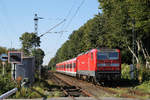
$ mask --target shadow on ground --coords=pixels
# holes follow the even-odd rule
[[[119,87],[134,87],[140,84],[139,83],[137,80],[129,80],[123,79],[119,81],[108,81],[100,82],[101,85],[105,87],[114,87],[112,88]]]

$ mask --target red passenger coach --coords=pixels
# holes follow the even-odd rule
[[[66,74],[73,76],[76,76],[76,69],[77,71],[76,67],[77,69],[76,64],[76,58],[74,58],[69,60],[56,64],[56,71]]]

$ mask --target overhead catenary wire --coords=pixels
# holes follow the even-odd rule
[[[71,18],[68,23],[64,29],[66,30],[69,26],[73,20],[76,16],[80,9],[83,4],[84,4],[85,0],[82,0],[82,1],[78,7],[77,8],[74,14]]]
[[[66,21],[68,19],[74,7],[75,1],[75,0],[74,1],[70,9],[65,17]],[[62,31],[65,25],[65,22],[64,25],[61,27]],[[63,34],[63,31],[60,36],[60,38]]]
[[[69,31],[59,31],[55,32],[56,31],[52,32],[48,32],[51,33],[57,33],[55,34],[59,33],[67,32]]]
[[[63,23],[64,22],[67,20],[65,18],[64,20],[57,24],[51,28],[46,32],[40,35],[39,37],[41,37],[48,33],[51,33],[51,29],[52,30]]]
[[[40,35],[39,37],[41,37],[46,34],[49,33],[59,33],[68,32],[63,30],[62,31],[56,32],[49,32],[61,24],[66,21],[67,17],[68,18],[72,11],[74,4],[73,2],[73,6],[72,4],[71,8],[63,21],[51,28],[46,32]],[[63,28],[65,25],[62,26],[62,27]],[[74,0],[74,1],[75,1],[76,0]]]
[[[80,4],[76,10],[74,14],[71,18],[69,23],[67,24],[66,22],[67,26],[66,24],[66,28],[65,25],[64,21],[65,23],[66,19],[67,21],[69,17],[72,12],[72,11],[74,7],[74,2],[71,7],[71,8],[68,13],[65,17],[64,20],[53,27],[46,32],[40,35],[39,37],[41,37],[48,33],[60,33],[58,32],[51,32],[52,30],[58,26],[63,23],[64,23],[64,25],[62,26],[62,30],[63,30],[64,26],[65,28],[66,30],[71,23],[73,19],[76,15],[80,9],[83,4],[84,4],[85,0],[83,0]],[[63,35],[64,32],[67,32],[65,31],[61,31],[59,32],[62,33],[61,36]],[[75,1],[77,0],[73,0]]]
[[[66,19],[68,19],[69,16],[70,16],[71,13],[74,6],[74,1],[72,5],[71,8],[65,17],[63,22],[63,21],[53,27],[46,32],[44,33],[38,37],[42,37],[44,35],[48,33],[55,33],[56,34],[56,33],[60,33],[60,34],[68,31],[63,31],[63,29],[65,25],[65,22],[64,25],[63,24],[61,28],[62,29],[62,31],[59,32],[50,32],[52,29],[56,28],[59,25],[66,21]],[[60,18],[56,18],[58,19],[61,20]],[[74,0],[75,1],[75,0]]]

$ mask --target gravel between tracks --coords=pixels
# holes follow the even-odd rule
[[[111,94],[106,92],[101,89],[96,87],[96,86],[86,82],[85,80],[85,82],[80,80],[78,80],[72,77],[60,74],[56,73],[53,74],[55,75],[61,78],[61,79],[69,82],[76,86],[80,87],[85,90],[91,94],[96,97],[115,97]]]

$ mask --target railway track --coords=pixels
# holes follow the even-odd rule
[[[71,77],[68,78],[68,76],[66,76],[67,78],[61,76],[65,76],[65,75],[59,74],[59,73],[53,73],[54,76],[55,76],[56,80],[54,80],[55,81],[55,83],[58,83],[60,85],[63,83],[63,84],[66,84],[67,86],[74,87],[75,89],[72,90],[76,92],[75,94],[77,93],[78,90],[78,93],[81,93],[82,95],[81,96],[83,96],[83,97],[94,97],[94,98],[97,98],[99,100],[98,96],[99,97],[99,95],[103,96],[105,94],[101,91],[97,87],[95,88],[94,86],[94,90],[92,86],[89,87],[86,86],[83,87],[82,85],[84,85],[85,83],[83,83],[84,81],[81,83],[81,82],[79,82],[80,80],[75,79],[74,77],[73,79],[70,79]],[[65,89],[65,88],[61,88],[64,92],[66,94],[66,96],[69,96],[69,97],[76,97],[77,96],[78,97],[78,95],[75,96],[71,94],[70,96],[70,89],[68,94],[68,90]],[[56,82],[56,80],[59,80],[59,82]],[[78,84],[78,82],[80,83]],[[112,95],[110,97],[112,97]],[[79,85],[82,84],[82,85]],[[96,95],[95,95],[96,92]],[[64,81],[62,82],[62,81]],[[60,83],[62,83],[60,84]],[[95,92],[93,93],[93,92]],[[53,78],[54,78],[54,77]],[[68,79],[68,80],[67,79]],[[75,80],[74,80],[75,79]],[[75,81],[76,80],[76,81]],[[61,81],[61,82],[60,81]],[[97,88],[97,89],[96,88]],[[89,90],[88,90],[89,89]],[[98,91],[97,90],[98,90]],[[74,93],[73,93],[74,94]],[[107,96],[107,95],[106,95]]]
[[[97,91],[97,92],[102,91],[106,93],[107,95],[108,93],[110,97],[114,97],[114,96],[119,94],[119,97],[128,98],[133,98],[135,99],[140,97],[138,96],[148,95],[150,95],[146,93],[146,94],[139,91],[128,89],[127,88],[115,87],[116,88],[121,90],[125,90],[129,92],[125,93],[121,93],[118,91],[113,90],[111,87],[106,87],[99,84],[96,84],[96,85],[90,82],[88,82],[81,80],[68,76],[58,73],[55,73],[55,75],[61,79],[63,79],[63,81],[66,80],[66,83],[70,85],[73,85],[79,88],[81,89],[79,90],[86,91],[85,94],[86,92],[87,96],[98,97],[102,96],[100,95],[101,94],[100,92],[98,96],[97,94],[95,94],[97,93],[92,91]],[[87,85],[87,87],[85,86],[84,88],[83,84],[86,85]],[[67,78],[62,78],[62,77],[66,77]],[[106,95],[104,94],[102,93],[103,94],[101,95]],[[79,84],[76,84],[77,83]]]
[[[54,74],[57,78],[61,80],[69,86],[70,87],[63,87],[63,89],[66,93],[67,95],[73,97],[73,96],[78,97],[80,96],[78,95],[87,96],[85,97],[89,96],[88,97],[94,96],[93,95],[84,90],[80,87],[76,85],[74,85],[70,82],[65,80],[62,80],[61,77],[57,76],[59,75]]]
[[[59,76],[54,73],[50,73],[52,74],[51,77],[53,82],[60,86],[60,90],[63,91],[65,97],[73,97],[71,98],[76,97],[91,97],[92,95],[81,88],[77,86],[76,86],[69,82],[61,79]]]
[[[101,84],[97,83],[88,82],[88,84],[90,84],[94,87],[98,88],[110,94],[116,95],[119,94],[121,95],[118,96],[125,98],[138,98],[134,95],[126,94],[122,93],[124,94],[121,94],[119,92],[113,90],[108,87],[102,86]],[[78,80],[81,82],[85,82],[85,80]],[[122,89],[121,87],[120,89]]]

